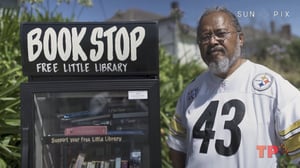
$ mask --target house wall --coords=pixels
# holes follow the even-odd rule
[[[167,52],[173,56],[177,56],[177,53],[175,43],[175,32],[174,34],[175,27],[174,23],[173,23],[169,21],[160,21],[159,24],[159,45],[164,48]]]
[[[205,65],[202,60],[201,56],[200,51],[196,42],[196,41],[195,37],[185,36],[181,36],[180,38],[179,36],[178,46],[177,44],[178,50],[178,58],[182,61],[180,62],[184,63],[192,61],[198,61],[200,65],[205,67]]]
[[[202,60],[200,52],[197,44],[196,43],[196,37],[191,35],[182,33],[175,24],[174,20],[165,20],[159,22],[159,40],[160,46],[164,48],[168,53],[181,61],[181,63],[186,63],[192,61],[198,61],[199,63],[202,67],[206,67],[205,63]]]

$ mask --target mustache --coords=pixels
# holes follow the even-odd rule
[[[209,55],[213,52],[218,51],[225,53],[226,52],[224,48],[221,46],[216,46],[214,47],[208,48],[207,53],[207,55]]]

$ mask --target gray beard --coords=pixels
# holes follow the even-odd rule
[[[224,57],[223,59],[215,61],[216,62],[211,62],[208,66],[209,70],[214,74],[218,75],[219,74],[226,74],[229,70],[229,69],[237,60],[240,56],[241,52],[241,49],[239,44],[238,42],[234,53],[232,57],[228,58],[229,57]]]

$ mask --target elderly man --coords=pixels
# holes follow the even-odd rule
[[[242,32],[241,27],[235,15],[226,9],[217,7],[218,8],[207,10],[202,16],[199,21],[197,29],[197,39],[203,60],[208,66],[208,70],[199,76],[191,83],[186,88],[178,101],[170,129],[170,134],[167,142],[170,148],[170,154],[174,168],[197,168],[201,167],[206,168],[218,168],[222,167],[235,168],[275,168],[278,164],[278,156],[280,151],[280,146],[284,146],[284,151],[292,158],[294,163],[299,163],[300,157],[300,94],[298,90],[287,81],[283,79],[280,75],[265,67],[254,63],[241,57],[241,50],[244,40],[244,35]]]

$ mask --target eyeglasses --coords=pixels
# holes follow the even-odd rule
[[[210,40],[213,36],[215,39],[216,40],[223,43],[228,37],[229,39],[229,35],[232,33],[239,33],[239,31],[235,31],[231,32],[227,31],[216,31],[218,32],[214,32],[201,35],[198,40],[198,44],[205,44],[209,43]]]

